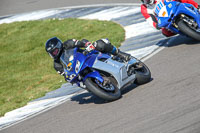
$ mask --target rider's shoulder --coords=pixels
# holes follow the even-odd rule
[[[65,41],[64,40],[64,44],[76,42],[78,40],[74,39],[69,39]]]
[[[69,40],[64,41],[63,45],[64,47],[67,46],[73,46],[75,44],[76,40],[77,39],[67,39]]]

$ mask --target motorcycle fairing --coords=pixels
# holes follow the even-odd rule
[[[200,24],[200,16],[199,12],[193,5],[186,3],[181,3],[178,7],[177,11],[175,12],[174,16],[178,16],[180,14],[184,14],[189,16],[193,18],[194,18],[194,19],[197,23],[199,28]]]
[[[99,73],[98,71],[95,71],[91,72],[84,77],[83,81],[84,81],[88,78],[95,78],[96,79],[102,83],[103,83],[104,79],[102,77]]]
[[[165,0],[164,3],[164,7],[166,8],[168,15],[169,16],[165,17],[158,16],[158,13],[160,12],[156,11],[155,9],[157,9],[157,7],[154,9],[155,11],[158,19],[158,27],[165,27],[172,30],[177,33],[181,34],[182,33],[171,24],[175,21],[175,20],[178,15],[179,17],[179,14],[184,14],[193,18],[197,23],[199,28],[200,24],[200,18],[199,20],[200,16],[199,12],[193,5],[186,3],[181,3],[176,1],[168,2]]]
[[[170,24],[172,24],[168,21],[169,19],[169,18],[173,17],[172,15],[175,11],[176,13],[176,5],[180,4],[178,3],[180,2],[169,2],[171,3],[164,1],[164,6],[161,8],[165,8],[166,11],[165,12],[169,15],[165,16],[166,17],[159,15],[162,14],[163,14],[164,10],[160,9],[159,11],[157,8],[157,4],[156,6],[154,10],[155,10],[155,14],[157,15],[158,19],[158,26],[161,27],[165,27]],[[161,2],[162,4],[162,1]]]
[[[133,74],[130,76],[127,75],[127,70],[129,69],[130,65],[136,62],[138,60],[132,59],[127,63],[122,63],[111,59],[111,58],[112,57],[107,54],[100,53],[96,51],[95,50],[90,53],[86,55],[84,55],[76,50],[78,50],[78,48],[75,48],[74,51],[74,58],[71,72],[67,70],[67,65],[64,59],[64,55],[62,55],[60,59],[62,63],[64,66],[64,70],[66,74],[67,79],[69,79],[70,83],[77,83],[78,86],[82,81],[84,82],[87,78],[91,78],[91,77],[96,79],[102,83],[103,83],[104,80],[98,71],[99,70],[104,71],[111,74],[117,80],[118,84],[117,86],[120,88],[121,88],[125,85],[130,82],[134,82],[135,78],[135,74]],[[83,79],[81,82],[79,79],[79,73],[85,69],[87,67],[92,69],[92,72],[88,73]]]
[[[98,58],[97,58],[94,63],[92,67],[93,68],[95,68],[97,70],[101,70],[109,73],[116,79],[118,83],[118,87],[121,88],[128,83],[135,80],[135,76],[134,74],[130,76],[127,75],[127,72],[125,64],[121,63],[111,59],[112,58],[108,58],[105,62],[98,60]]]

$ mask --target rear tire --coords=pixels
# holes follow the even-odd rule
[[[200,33],[197,32],[193,29],[188,26],[186,22],[185,22],[181,19],[179,20],[178,20],[177,24],[179,28],[179,30],[188,36],[196,40],[200,41]]]
[[[94,78],[87,78],[85,82],[85,84],[88,90],[90,91],[97,96],[105,100],[112,101],[119,99],[121,96],[121,92],[119,88],[117,86],[115,82],[114,81],[113,83],[114,79],[110,77],[109,78],[111,81],[112,86],[114,86],[114,91],[110,92],[112,91],[107,91],[105,90],[96,83]]]
[[[149,69],[144,63],[140,61],[138,64],[140,66],[137,70],[137,66],[135,70],[136,78],[135,83],[139,85],[141,85],[147,83],[151,80],[151,73]]]

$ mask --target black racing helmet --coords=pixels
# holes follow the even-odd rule
[[[154,4],[155,0],[141,0],[143,4],[150,5]]]
[[[63,46],[62,41],[56,37],[52,37],[54,38],[49,38],[51,39],[47,40],[45,47],[45,48],[47,52],[53,59],[57,59],[59,56],[62,50]]]

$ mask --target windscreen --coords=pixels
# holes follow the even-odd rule
[[[68,65],[70,65],[71,63],[71,66],[74,58],[74,49],[68,49],[70,50],[65,50],[61,56],[60,60],[61,58],[61,62],[66,69],[67,69]]]

